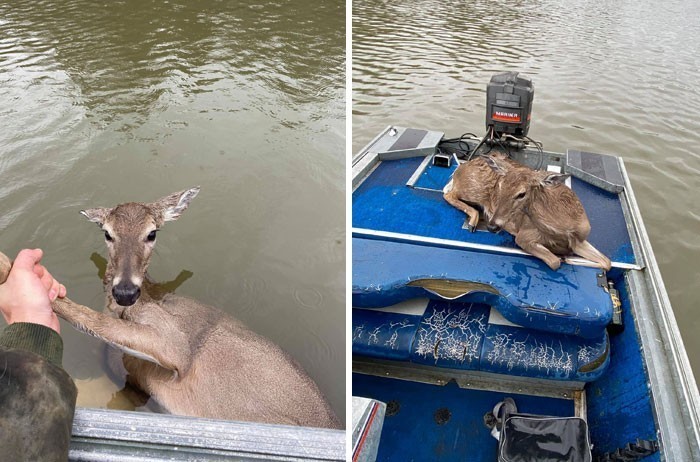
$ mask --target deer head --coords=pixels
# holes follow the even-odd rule
[[[489,231],[496,232],[509,224],[515,229],[519,229],[523,218],[527,214],[533,201],[548,188],[563,184],[570,175],[543,171],[538,171],[523,167],[514,168],[491,156],[487,156],[485,159],[490,168],[499,176],[491,196],[492,206],[492,211],[487,224]]]
[[[198,193],[200,188],[196,187],[187,190],[171,194],[151,203],[125,203],[112,208],[95,208],[83,210],[80,213],[99,226],[103,230],[109,255],[109,259],[104,282],[110,289],[114,299],[120,306],[131,306],[140,298],[141,288],[156,240],[157,233],[165,222],[176,220],[187,208],[190,202]]]

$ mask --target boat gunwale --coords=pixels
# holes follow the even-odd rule
[[[185,460],[217,461],[233,457],[238,460],[304,461],[335,462],[345,460],[346,431],[341,430],[268,424],[253,422],[217,420],[175,415],[91,408],[78,408],[75,413],[69,457],[70,461],[99,461],[122,462],[138,460],[148,461]]]
[[[384,238],[391,241],[409,243],[421,245],[431,245],[443,248],[468,249],[481,251],[488,253],[523,256],[533,256],[519,248],[513,248],[446,239],[386,231],[381,231],[364,228],[359,228],[351,227],[351,233],[352,237],[373,239]],[[564,262],[575,266],[598,267],[595,263],[580,257],[565,257]],[[625,270],[639,270],[643,267],[637,264],[619,262],[611,262],[613,268]]]
[[[700,460],[700,395],[670,302],[632,187],[623,159],[618,157],[625,182],[624,196],[632,221],[634,233],[630,236],[633,242],[637,240],[638,248],[645,263],[645,269],[641,271],[631,271],[627,273],[627,279],[630,285],[631,304],[647,371],[653,406],[661,439],[665,460]],[[692,431],[694,438],[686,438],[687,448],[681,448],[683,441],[679,440],[680,435],[687,435],[688,430]],[[669,390],[675,390],[673,402],[669,402]],[[650,291],[651,300],[645,300],[644,291]],[[658,322],[648,322],[650,317]],[[674,367],[664,367],[670,362]]]

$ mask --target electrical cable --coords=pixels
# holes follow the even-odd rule
[[[528,136],[524,136],[524,138],[531,142],[533,144],[534,144],[538,151],[540,155],[540,157],[537,168],[538,170],[542,168],[544,163],[544,157],[543,146],[541,142],[534,140]]]
[[[511,154],[509,148],[508,148],[502,143],[501,138],[504,138],[502,137],[498,138],[496,138],[496,141],[500,147],[501,147],[508,158],[511,158]]]
[[[482,155],[477,153],[478,149],[484,144],[486,140],[489,135],[489,131],[487,131],[487,132],[481,140],[477,145],[471,152],[467,160],[467,161],[471,160],[474,155]],[[488,127],[492,130],[490,130],[491,136],[493,133],[493,128],[492,126]]]
[[[458,159],[462,159],[467,158],[470,154],[471,150],[466,140],[474,139],[478,139],[474,133],[465,133],[460,136],[461,137],[442,139],[438,145],[438,154],[456,155]]]
[[[498,136],[493,125],[489,125],[486,134],[472,150],[466,141],[478,139],[475,134],[469,132],[463,134],[459,137],[452,138],[448,138],[441,140],[437,147],[437,153],[455,156],[460,160],[470,161],[475,156],[485,156],[491,153],[494,146],[498,145],[505,155],[512,159],[512,154],[507,141],[512,141],[526,147],[532,145],[540,155],[536,169],[541,169],[544,163],[544,153],[542,143],[527,136],[520,138],[513,135],[504,133]],[[486,143],[488,144],[488,149],[484,152],[478,153],[479,149]]]

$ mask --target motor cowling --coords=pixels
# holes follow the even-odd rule
[[[534,86],[530,78],[515,72],[508,72],[492,76],[487,88],[487,101],[486,126],[488,130],[492,125],[497,135],[504,134],[509,134],[519,137],[527,136],[529,129],[534,91]]]

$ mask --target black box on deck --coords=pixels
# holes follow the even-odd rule
[[[487,87],[487,103],[486,124],[487,128],[492,125],[497,133],[507,133],[519,137],[526,136],[528,132],[534,95],[534,87],[532,81],[527,77],[520,75],[516,71],[493,75]]]

